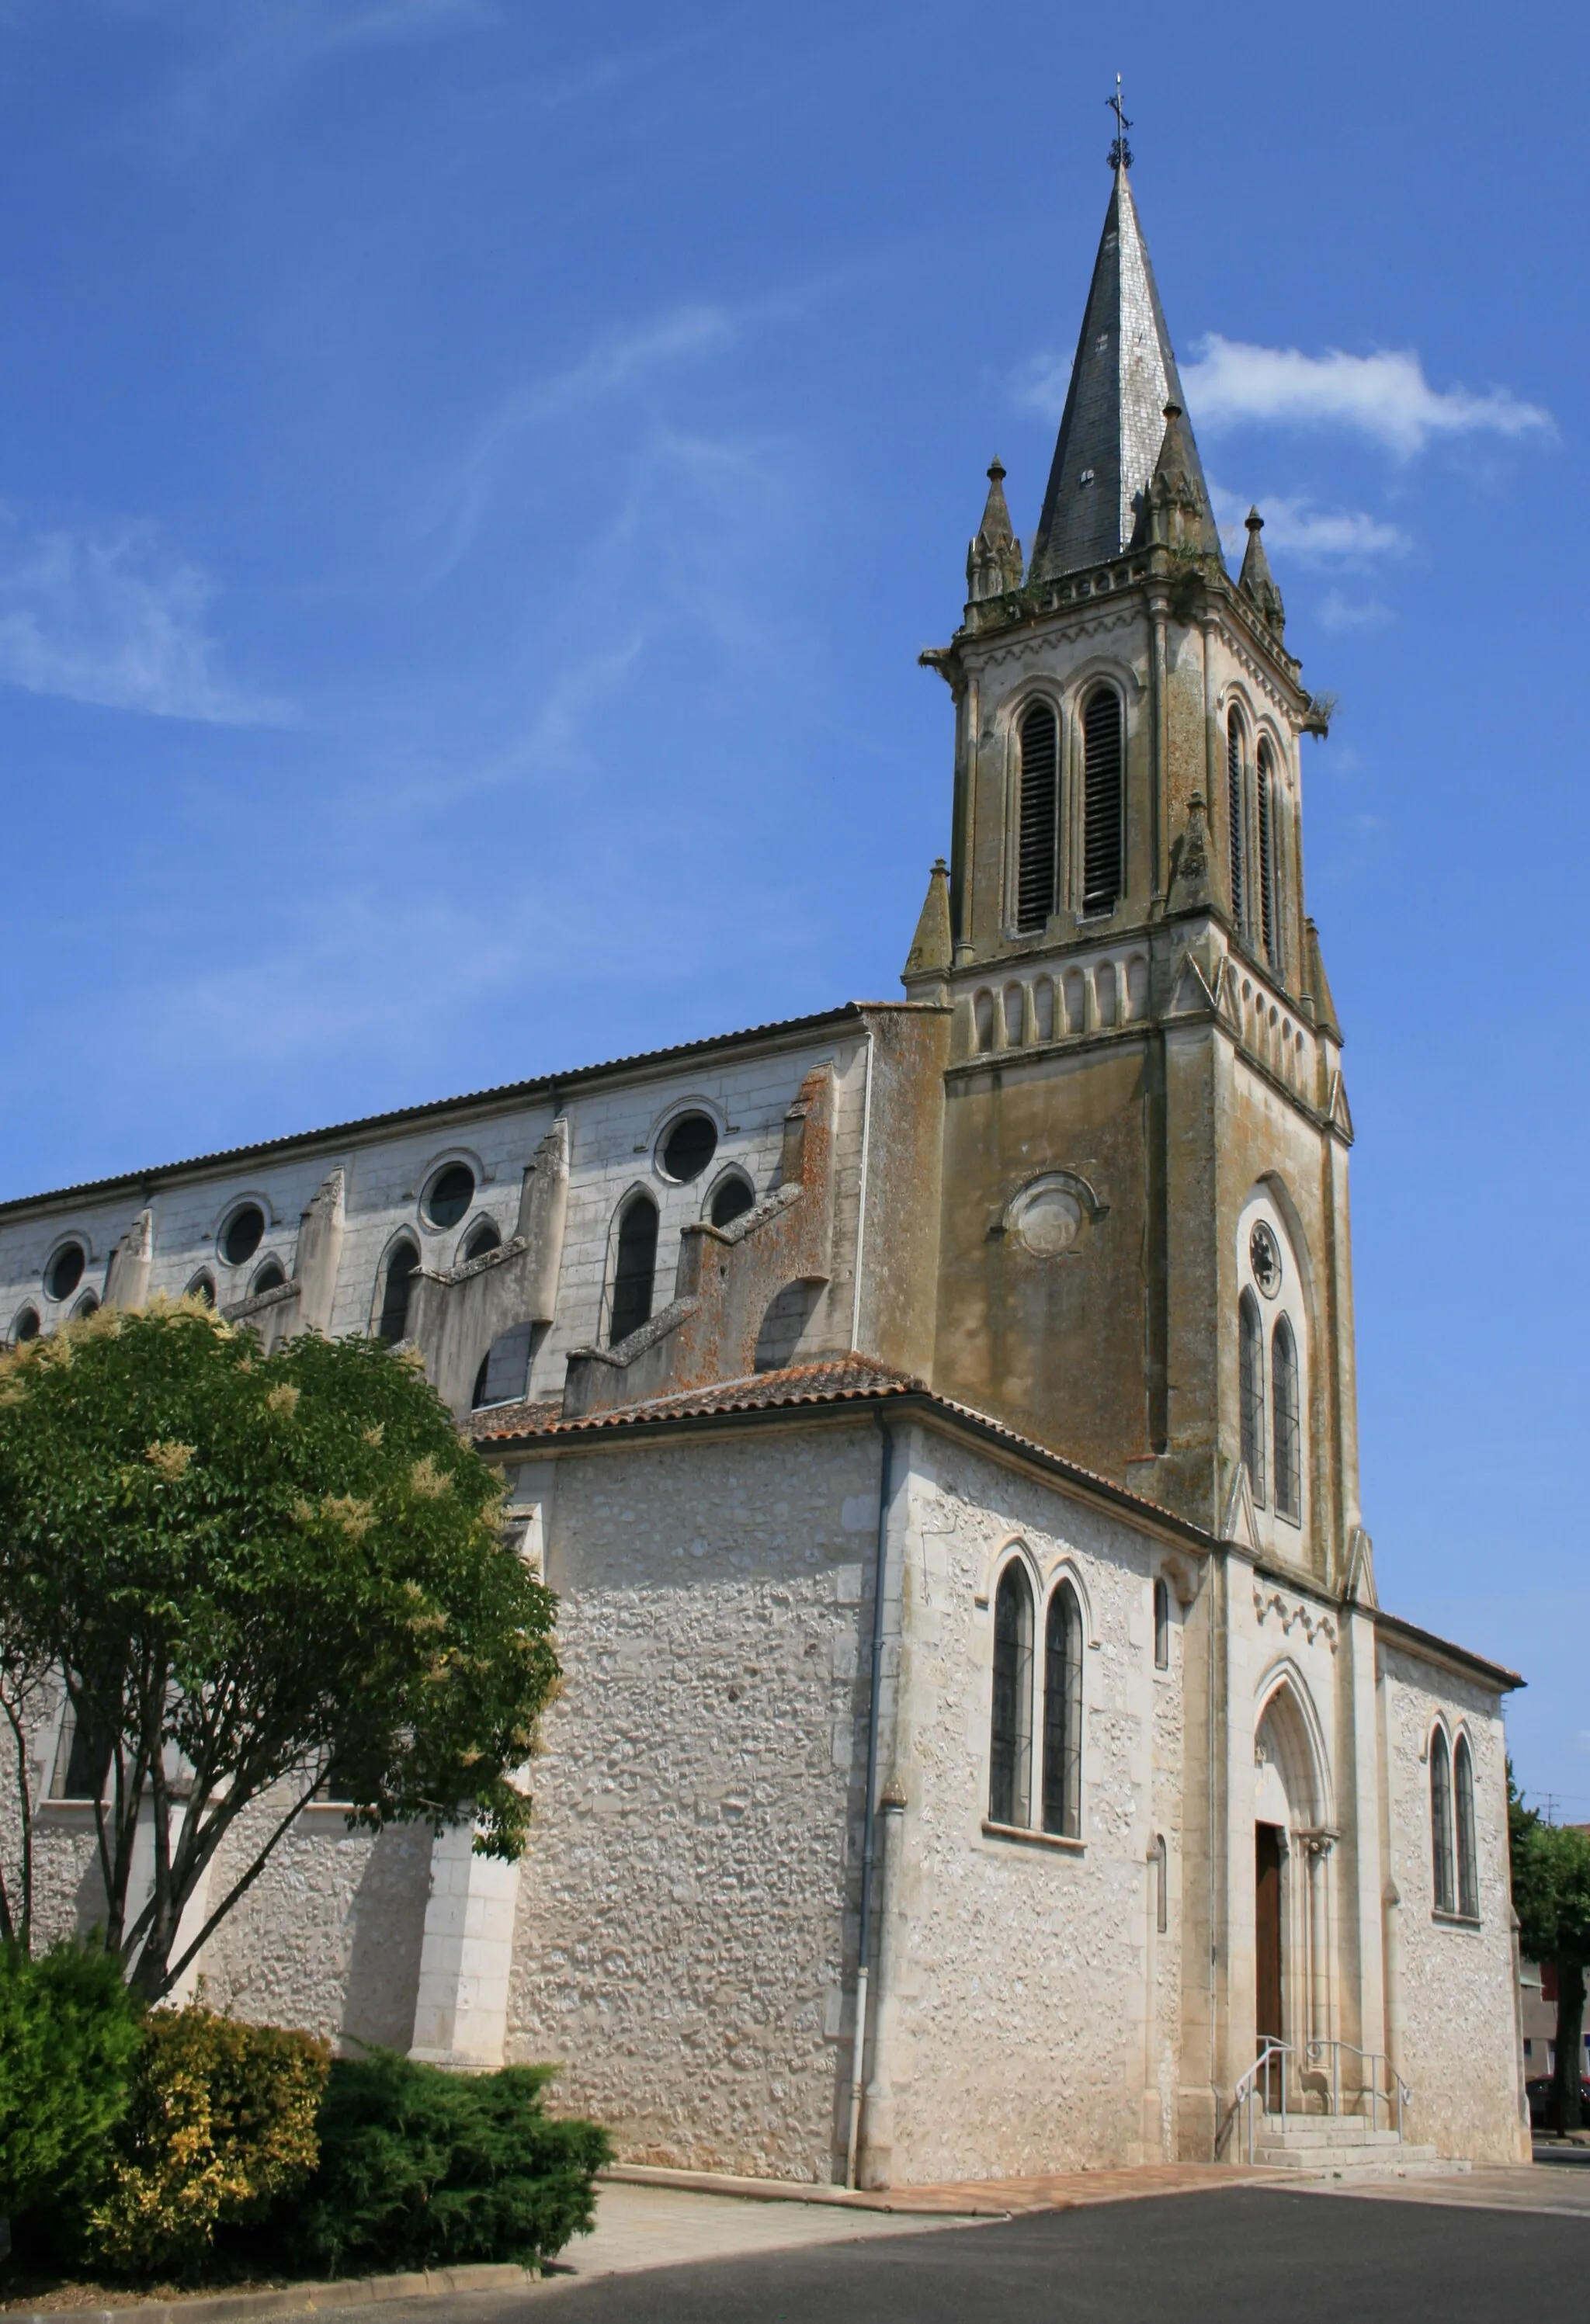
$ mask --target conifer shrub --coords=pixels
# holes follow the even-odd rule
[[[34,1960],[18,1944],[0,1945],[0,2217],[13,2220],[19,2246],[59,2244],[83,2206],[97,2194],[107,2165],[109,2137],[128,2107],[135,2065],[143,2038],[142,2006],[125,1989],[118,1962],[101,1950],[61,1942]]]
[[[317,2162],[316,2118],[330,2064],[328,2045],[309,2034],[247,2024],[193,2006],[149,2014],[127,2109],[116,2135],[107,2187],[88,2215],[84,2255],[97,2266],[124,2275],[191,2277],[203,2271],[218,2231],[249,2227],[308,2182]]]
[[[319,2120],[319,2168],[287,2218],[277,2213],[301,2264],[333,2275],[476,2263],[539,2264],[594,2223],[594,2175],[613,2152],[606,2133],[590,2122],[549,2116],[540,2098],[552,2068],[518,2065],[476,2077],[457,2074],[374,2049],[360,2059],[334,2061]]]

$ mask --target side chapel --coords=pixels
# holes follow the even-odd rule
[[[262,1333],[374,1332],[418,1343],[437,1389],[510,1485],[509,1525],[558,1594],[566,1689],[547,1717],[530,1857],[517,1868],[472,1857],[467,1831],[351,1832],[335,1800],[310,1807],[202,1960],[208,1991],[240,2012],[468,2068],[556,2058],[560,2101],[607,2122],[629,2160],[874,2186],[1245,2153],[1527,2160],[1507,1849],[1502,1704],[1514,1675],[1382,1609],[1359,1499],[1343,1037],[1305,896],[1301,741],[1327,719],[1303,683],[1254,512],[1239,576],[1228,574],[1121,144],[1066,405],[1031,555],[1014,536],[998,462],[970,553],[960,626],[922,660],[946,682],[955,726],[949,854],[931,876],[897,1001],[861,1004],[0,1205],[0,1320],[18,1341],[93,1303],[196,1290]],[[61,1720],[33,1738],[44,1921],[91,1909],[95,1766]]]

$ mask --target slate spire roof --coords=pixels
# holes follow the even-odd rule
[[[1117,166],[1028,577],[1049,580],[1117,556],[1132,541],[1166,433],[1166,405],[1186,402],[1126,169]],[[1189,427],[1183,423],[1180,450],[1190,465],[1196,493],[1206,508],[1207,490]]]

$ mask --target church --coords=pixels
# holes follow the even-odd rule
[[[874,2187],[1212,2157],[1387,2167],[1528,2160],[1507,1840],[1503,1705],[1514,1674],[1387,1611],[1359,1499],[1344,1042],[1305,890],[1301,745],[1330,715],[1303,683],[1254,512],[1238,577],[1227,569],[1120,142],[1066,405],[1031,552],[1016,539],[997,460],[969,554],[959,626],[921,661],[944,682],[954,747],[947,838],[903,964],[904,993],[0,1204],[0,1323],[14,1343],[93,1304],[195,1292],[273,1342],[305,1329],[412,1342],[458,1425],[506,1477],[511,1536],[556,1591],[565,1685],[544,1721],[531,1846],[518,1867],[472,1856],[468,1829],[350,1831],[335,1799],[310,1805],[199,1964],[217,2006],[459,2068],[555,2059],[558,2102],[605,2122],[628,2162]],[[92,1897],[93,1812],[68,1721],[33,1738],[41,1920],[65,1930]]]

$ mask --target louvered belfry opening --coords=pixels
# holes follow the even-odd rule
[[[1272,797],[1273,766],[1268,742],[1262,741],[1259,746],[1257,780],[1257,840],[1261,936],[1266,959],[1272,967],[1280,966],[1277,929],[1276,894],[1273,857],[1274,821]]]
[[[1123,835],[1123,761],[1121,706],[1119,696],[1109,687],[1099,687],[1089,699],[1084,715],[1084,757],[1083,913],[1091,914],[1113,910],[1122,893]]]
[[[1245,894],[1244,798],[1243,729],[1236,713],[1233,710],[1227,719],[1227,812],[1229,844],[1229,872],[1233,918],[1240,932],[1246,927]]]
[[[1046,703],[1034,703],[1020,722],[1020,809],[1017,926],[1021,932],[1041,932],[1055,908],[1058,822],[1058,729],[1054,710]]]

